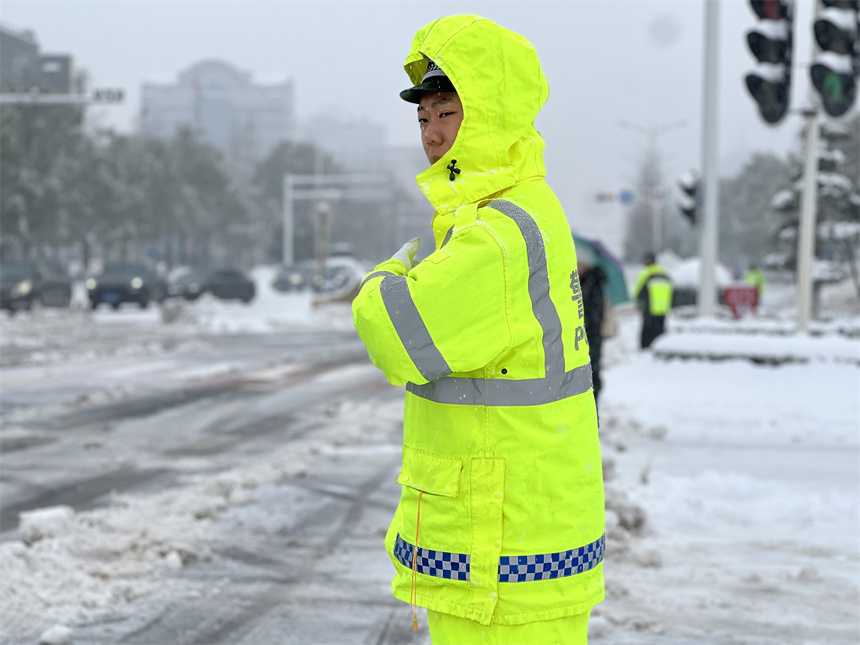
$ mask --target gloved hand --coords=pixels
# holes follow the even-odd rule
[[[414,268],[414,258],[420,246],[421,238],[413,238],[405,243],[391,258],[401,261],[405,266],[408,271]]]

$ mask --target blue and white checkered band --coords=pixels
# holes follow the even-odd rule
[[[418,548],[417,571],[423,574],[441,578],[465,581],[469,581],[470,559],[469,554],[459,554]],[[399,562],[410,569],[413,567],[414,545],[406,542],[398,533],[394,548],[394,555]]]
[[[499,582],[522,582],[546,580],[571,576],[593,569],[604,560],[605,535],[594,542],[579,548],[556,553],[521,556],[501,556],[499,563]],[[470,570],[470,555],[418,548],[417,571],[423,574],[441,578],[468,581]],[[393,551],[396,558],[403,566],[412,569],[415,546],[407,542],[398,533]]]
[[[591,544],[575,549],[556,553],[524,556],[504,556],[500,558],[499,571],[499,582],[525,582],[560,578],[578,574],[593,569],[604,559],[605,535]]]

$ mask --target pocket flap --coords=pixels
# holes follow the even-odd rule
[[[459,493],[460,474],[462,469],[462,459],[457,457],[435,454],[404,446],[402,469],[397,481],[399,484],[432,494],[449,497],[457,497]]]

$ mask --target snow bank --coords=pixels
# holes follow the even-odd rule
[[[57,625],[72,625],[116,613],[135,599],[170,590],[170,581],[165,575],[189,563],[211,559],[210,547],[219,515],[231,507],[254,503],[253,490],[264,483],[285,481],[305,476],[314,458],[347,441],[378,441],[379,433],[402,418],[402,402],[383,404],[371,401],[356,403],[329,402],[306,411],[298,420],[317,422],[320,429],[256,461],[220,474],[196,474],[189,484],[147,497],[114,496],[109,507],[78,513],[67,507],[39,509],[21,514],[18,540],[0,543],[0,604],[3,614],[3,637],[23,636]]]
[[[21,541],[28,545],[46,538],[58,537],[70,531],[73,525],[75,517],[73,509],[67,506],[57,506],[21,513],[18,532]]]
[[[702,358],[715,360],[736,359],[746,359],[761,363],[774,364],[794,362],[825,361],[846,362],[860,365],[860,342],[856,339],[835,336],[819,337],[797,334],[779,336],[705,333],[668,333],[657,339],[652,346],[654,356],[660,358]]]
[[[693,288],[698,289],[700,283],[701,263],[698,258],[690,258],[681,261],[677,264],[667,268],[675,288]],[[718,263],[715,266],[715,280],[718,287],[725,287],[729,286],[734,282],[734,278],[729,270],[724,266]]]
[[[316,300],[310,292],[282,293],[273,289],[271,284],[276,268],[259,267],[250,273],[256,284],[257,296],[249,304],[219,300],[207,294],[192,303],[177,298],[142,311],[137,305],[125,304],[118,310],[102,307],[93,312],[87,308],[61,309],[41,309],[11,315],[0,311],[0,350],[3,366],[44,365],[116,355],[128,357],[198,349],[205,346],[200,336],[246,334],[261,334],[290,330],[353,330],[351,304],[347,302],[323,302]]]

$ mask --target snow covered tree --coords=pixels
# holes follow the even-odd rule
[[[817,262],[815,279],[818,292],[821,283],[838,278],[842,267],[847,263],[860,296],[860,288],[855,261],[860,240],[860,114],[855,114],[852,118],[841,122],[826,120],[820,124],[820,145],[817,151],[818,165],[817,179],[818,195],[816,210],[817,233],[815,247],[815,257],[826,262]],[[774,194],[770,206],[779,217],[775,232],[780,242],[780,252],[772,260],[772,264],[791,269],[796,268],[797,240],[803,186],[802,157],[793,154],[789,161],[794,181],[792,185]]]
[[[61,160],[74,157],[85,137],[82,126],[82,108],[73,106],[29,104],[23,105],[10,104],[0,107],[0,228],[3,232],[4,246],[17,245],[23,254],[28,254],[33,242],[54,238],[59,228],[57,220],[58,206],[65,197],[66,188],[60,175]]]
[[[735,176],[720,181],[720,256],[728,265],[743,269],[748,265],[761,263],[762,257],[779,249],[773,232],[780,222],[779,217],[770,207],[771,196],[777,191],[791,187],[791,180],[788,163],[772,153],[754,153]]]

